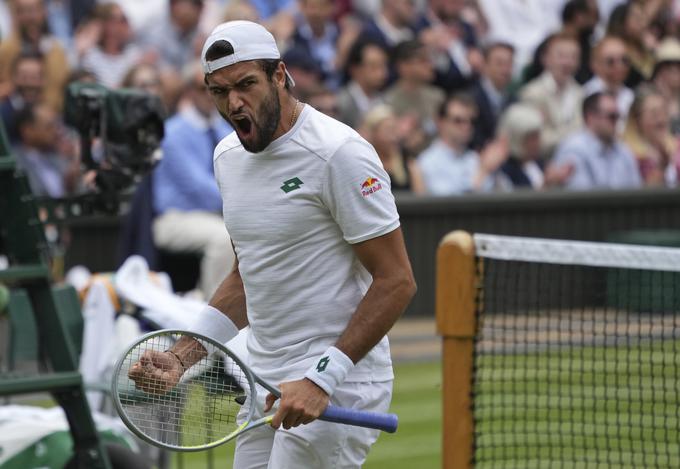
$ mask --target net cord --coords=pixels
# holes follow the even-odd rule
[[[659,247],[624,244],[558,240],[553,240],[538,238],[519,237],[483,234],[474,234],[476,252],[479,257],[501,260],[532,262],[565,265],[580,265],[598,267],[650,270],[660,271],[680,272],[680,248]]]

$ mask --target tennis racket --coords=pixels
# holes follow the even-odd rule
[[[122,420],[131,431],[143,440],[156,446],[177,451],[197,451],[211,448],[232,440],[240,434],[271,422],[273,414],[254,420],[256,387],[256,382],[279,398],[280,391],[257,376],[232,352],[225,346],[205,336],[179,330],[161,330],[144,335],[129,347],[114,368],[112,387],[113,402]],[[128,375],[133,366],[140,367],[143,354],[165,351],[181,338],[188,336],[197,341],[207,350],[216,351],[200,360],[184,372],[176,385],[169,389],[166,380],[150,378],[136,384]],[[396,415],[361,411],[329,405],[319,419],[326,421],[372,428],[392,433],[397,430],[398,420]],[[243,408],[248,412],[244,423],[237,424],[237,415]],[[157,374],[165,373],[162,364]]]

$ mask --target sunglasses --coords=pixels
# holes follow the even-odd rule
[[[604,56],[603,61],[608,67],[612,67],[618,64],[621,64],[626,66],[630,66],[630,60],[628,57],[624,56],[608,56],[610,57],[605,57]]]

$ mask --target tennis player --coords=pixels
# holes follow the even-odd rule
[[[289,91],[293,84],[272,35],[259,24],[236,20],[216,27],[206,41],[202,53],[205,81],[220,113],[236,130],[219,143],[214,154],[215,175],[223,200],[223,215],[236,252],[236,264],[190,330],[226,343],[243,327],[251,325],[247,340],[249,366],[266,381],[279,385],[282,395],[279,401],[262,389],[256,397],[259,417],[276,407],[272,424],[245,433],[237,439],[234,468],[359,468],[363,463],[379,431],[315,420],[329,404],[377,412],[387,412],[391,401],[393,375],[387,333],[399,317],[416,290],[388,177],[374,149],[352,129],[295,99]],[[136,371],[158,374],[174,382],[205,351],[189,338],[153,360],[155,364],[170,363],[173,371]]]

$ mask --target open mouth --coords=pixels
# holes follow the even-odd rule
[[[247,117],[242,115],[233,118],[233,121],[236,127],[237,132],[239,133],[242,138],[246,138],[250,136],[253,126],[251,120]]]

